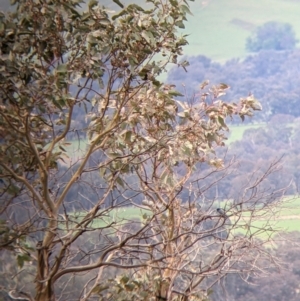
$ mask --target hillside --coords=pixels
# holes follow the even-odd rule
[[[273,0],[249,1],[225,0],[206,0],[204,1],[196,1],[191,4],[191,10],[194,15],[190,17],[186,28],[186,32],[190,32],[189,45],[185,50],[185,54],[190,55],[202,54],[215,60],[222,61],[236,57],[243,57],[246,55],[245,48],[245,40],[250,35],[252,30],[266,22],[273,20],[277,21],[290,23],[293,27],[299,40],[300,36],[300,21],[299,17],[300,11],[300,1]]]

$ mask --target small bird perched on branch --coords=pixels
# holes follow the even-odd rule
[[[227,216],[224,210],[225,209],[219,208],[217,208],[217,211],[222,217],[227,218]]]

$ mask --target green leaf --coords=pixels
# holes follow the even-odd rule
[[[133,291],[135,287],[135,285],[131,283],[132,284],[126,284],[125,286],[126,290],[131,291]]]
[[[116,182],[119,186],[124,187],[124,181],[119,177],[117,177],[116,180]]]
[[[58,103],[60,102],[55,99],[53,99],[53,103],[55,106],[61,110],[63,110],[62,106],[60,105],[62,104]]]
[[[103,47],[101,51],[104,55],[110,54],[109,53],[111,50],[111,45],[107,45],[103,46]]]
[[[130,11],[134,11],[134,9],[141,12],[145,12],[145,10],[141,7],[136,4],[131,4],[129,5],[128,5],[127,9]]]
[[[131,141],[132,131],[126,131],[124,139],[126,143],[130,143]]]
[[[62,151],[67,152],[60,144],[59,147]]]
[[[113,152],[108,152],[107,155],[108,157],[113,159],[118,157],[121,155],[119,153]]]
[[[228,129],[228,128],[224,121],[224,119],[220,116],[218,116],[218,120],[222,127],[226,129],[227,131]]]
[[[136,67],[138,63],[135,58],[136,57],[129,57],[129,63],[131,67],[132,68]]]
[[[153,34],[149,31],[143,31],[141,34],[144,39],[150,44],[154,44],[154,39]]]
[[[73,14],[74,17],[76,18],[80,16],[80,15],[76,9],[73,8],[75,7],[72,7],[76,5],[73,4],[73,6],[68,3],[66,1],[62,1],[61,4],[62,5],[69,9]],[[73,17],[72,19],[74,19]],[[48,7],[49,9],[49,6]]]
[[[124,5],[118,0],[112,0],[112,1],[122,8],[124,8]]]
[[[120,282],[124,284],[128,283],[129,279],[129,277],[125,275],[121,277],[123,278],[120,279]]]
[[[184,24],[182,20],[178,21],[177,22],[176,20],[175,25],[182,29],[186,28],[185,27]]]
[[[153,85],[157,86],[155,87],[160,87],[162,85],[160,81],[153,79],[152,81]]]
[[[20,268],[22,268],[24,266],[24,262],[29,261],[31,260],[30,256],[26,254],[21,254],[23,255],[18,255],[17,258],[17,263]]]
[[[181,5],[180,8],[181,11],[188,14],[193,16],[193,15],[189,9],[189,7],[185,5]]]
[[[219,84],[218,88],[221,90],[225,90],[230,88],[230,86],[226,84],[222,83],[220,84]]]
[[[162,183],[165,184],[167,183],[169,179],[168,180],[169,176],[169,172],[168,171],[164,171],[166,172],[163,172],[160,178]]]
[[[171,90],[167,92],[169,93],[168,94],[172,96],[176,96],[174,97],[179,96],[185,96],[179,92],[175,90]]]
[[[17,195],[19,192],[20,190],[21,189],[13,184],[11,184],[10,186],[9,184],[8,191],[7,189],[8,194],[13,195]]]
[[[62,64],[58,65],[56,69],[58,73],[66,73],[67,71],[67,65],[65,64]]]
[[[95,6],[98,4],[98,0],[91,0],[88,5],[89,9],[93,8]]]
[[[91,293],[93,294],[97,294],[100,293],[100,288],[102,287],[98,284],[92,289]]]
[[[128,11],[124,10],[122,11],[118,14],[113,16],[112,19],[113,20],[114,20],[122,16],[127,14],[127,12]]]
[[[174,7],[178,8],[178,1],[176,0],[169,0],[171,5]]]
[[[0,22],[0,32],[1,34],[4,33],[5,29],[5,24],[2,22]]]
[[[209,80],[205,80],[204,82],[200,84],[200,89],[202,90],[209,84]]]
[[[92,289],[92,293],[94,294],[98,294],[105,290],[109,288],[109,286],[105,285],[103,286],[99,284],[98,284]]]

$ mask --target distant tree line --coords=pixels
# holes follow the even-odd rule
[[[282,23],[274,21],[270,21],[258,27],[255,31],[246,41],[246,47],[247,51],[254,52],[258,52],[262,50],[283,50],[294,49],[297,43],[298,42],[296,38],[295,33],[292,27],[289,23]]]
[[[221,286],[214,287],[211,300],[213,301],[226,300],[223,295],[227,296],[227,300],[236,301],[255,301],[259,300],[280,301],[284,300],[295,301],[299,301],[300,289],[299,290],[300,275],[299,244],[295,243],[300,239],[300,232],[292,232],[287,234],[283,237],[287,240],[280,239],[277,244],[276,248],[274,248],[274,252],[280,259],[284,263],[282,268],[275,268],[268,269],[263,277],[259,278],[255,276],[255,274],[248,278],[243,278],[233,275],[229,275],[224,281]],[[226,293],[222,288],[222,286],[226,288]]]
[[[277,114],[270,120],[268,124],[259,128],[246,130],[242,139],[233,143],[229,146],[229,150],[227,154],[228,158],[236,158],[239,162],[237,172],[232,174],[224,179],[223,184],[219,188],[222,197],[231,196],[229,197],[238,198],[236,191],[247,183],[250,174],[256,171],[261,172],[266,163],[275,160],[281,160],[281,167],[274,174],[264,181],[264,189],[269,190],[275,187],[288,187],[286,193],[290,195],[294,195],[298,194],[300,185],[300,174],[298,164],[300,157],[300,152],[299,133],[298,129],[300,124],[300,118],[295,118],[291,115]]]
[[[177,84],[176,88],[182,91],[187,91],[191,99],[198,92],[200,83],[207,79],[214,83],[225,82],[232,87],[227,93],[226,100],[239,100],[244,94],[252,93],[261,103],[263,107],[263,112],[256,117],[255,121],[269,121],[275,114],[288,114],[296,117],[300,117],[300,94],[299,77],[300,67],[299,63],[300,57],[300,49],[282,51],[270,50],[261,51],[256,54],[250,55],[244,59],[233,59],[229,60],[223,64],[215,62],[209,58],[202,55],[183,58],[189,61],[190,65],[186,68],[187,72],[181,69],[175,67],[169,72],[168,81]]]

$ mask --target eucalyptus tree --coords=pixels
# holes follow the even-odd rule
[[[226,118],[238,115],[243,119],[261,107],[252,95],[233,103],[225,103],[220,98],[228,87],[224,84],[213,86],[203,83],[195,102],[177,99],[181,96],[172,85],[160,82],[159,77],[169,64],[186,69],[187,61],[177,61],[188,38],[181,34],[189,9],[187,1],[147,0],[144,8],[135,4],[125,5],[115,0],[118,10],[108,10],[93,0],[81,8],[79,0],[16,0],[14,13],[0,15],[1,78],[0,83],[0,136],[1,249],[6,259],[10,251],[15,255],[20,270],[4,284],[11,297],[16,298],[18,290],[22,297],[31,300],[79,299],[126,300],[205,300],[211,287],[229,273],[239,273],[245,276],[260,269],[260,263],[273,258],[263,247],[266,241],[256,240],[256,236],[265,231],[265,225],[254,231],[250,224],[265,214],[267,224],[278,194],[260,192],[259,185],[276,166],[272,165],[249,185],[235,202],[221,203],[224,214],[217,213],[216,199],[205,199],[205,192],[218,181],[214,177],[208,186],[201,184],[213,174],[226,174],[224,163],[216,154],[215,149],[223,146],[227,129]],[[2,264],[9,271],[8,260]]]

